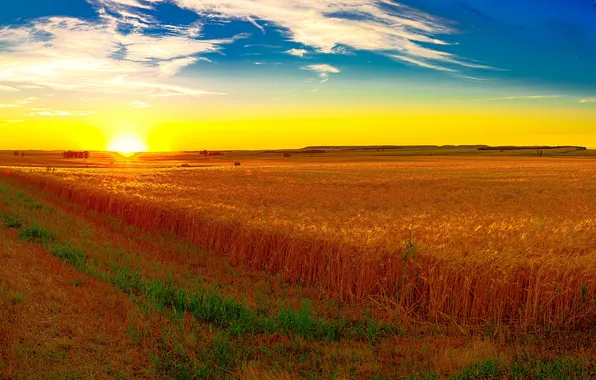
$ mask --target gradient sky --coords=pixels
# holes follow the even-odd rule
[[[251,149],[321,145],[408,144],[535,144],[596,146],[596,2],[592,0],[409,0],[397,2],[390,0],[21,0],[0,2],[0,149],[104,149],[120,135],[137,136],[152,150]]]

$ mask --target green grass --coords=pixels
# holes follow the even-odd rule
[[[5,227],[7,228],[11,228],[18,229],[22,227],[23,223],[23,221],[18,217],[14,215],[6,213],[1,213],[0,216]]]
[[[78,269],[83,269],[85,266],[86,258],[83,252],[69,246],[63,246],[57,245],[49,248],[49,251],[55,256],[63,260],[74,267]]]
[[[35,225],[32,225],[27,227],[22,228],[19,233],[19,238],[24,241],[32,243],[38,243],[46,245],[56,240],[56,235],[47,230],[46,228]]]
[[[27,298],[24,294],[20,293],[12,293],[10,297],[11,302],[13,305],[17,305],[27,300]]]
[[[491,379],[502,378],[525,379],[551,380],[564,379],[584,379],[596,377],[596,363],[579,358],[559,357],[553,359],[537,358],[526,356],[516,358],[510,363],[503,363],[497,359],[488,359],[481,362],[462,369],[457,374],[450,377],[453,380]]]

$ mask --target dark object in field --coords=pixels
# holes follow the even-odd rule
[[[185,163],[185,164],[180,165],[180,167],[190,167],[190,165]]]
[[[64,151],[63,154],[63,158],[68,159],[73,159],[71,158],[78,159],[88,159],[90,155],[90,151]]]
[[[20,154],[20,152],[19,151],[15,151],[14,154],[14,156],[19,156]]]
[[[236,162],[235,161],[234,166],[241,166],[241,163],[240,162]]]
[[[199,154],[203,156],[217,156],[224,155],[224,152],[218,151],[210,152],[206,150],[202,151],[201,150]]]

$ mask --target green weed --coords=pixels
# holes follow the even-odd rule
[[[23,223],[23,221],[17,216],[11,214],[5,213],[1,213],[1,218],[5,227],[7,228],[11,228],[18,229],[22,227]]]
[[[13,305],[17,305],[27,300],[27,298],[24,294],[20,293],[13,293],[10,298],[11,302]]]
[[[74,267],[78,269],[83,269],[85,265],[86,261],[86,257],[84,253],[76,249],[69,246],[54,246],[49,249],[50,253],[59,258],[65,261]]]
[[[19,233],[19,238],[27,242],[35,243],[48,244],[56,240],[56,236],[52,233],[51,233],[46,229],[37,225],[33,225],[28,227],[22,228]]]

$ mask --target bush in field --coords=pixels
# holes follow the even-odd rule
[[[50,232],[45,228],[34,225],[28,227],[22,228],[19,234],[19,238],[22,240],[33,243],[47,244],[52,242],[56,239],[55,235]]]
[[[2,218],[3,223],[6,228],[13,228],[18,229],[22,227],[23,223],[21,219],[14,215],[5,213],[2,213],[0,217]]]

